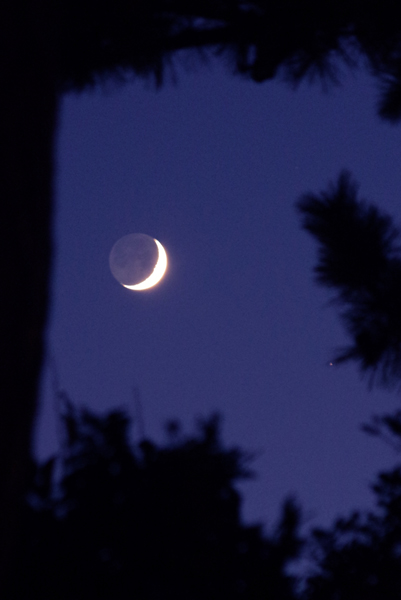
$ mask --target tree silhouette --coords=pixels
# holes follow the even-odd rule
[[[32,465],[32,482],[24,513],[24,538],[18,558],[20,576],[8,597],[12,600],[38,599],[83,600],[87,598],[155,600],[162,598],[184,600],[218,600],[222,597],[257,600],[397,600],[401,592],[401,465],[379,474],[372,488],[376,496],[376,509],[365,513],[355,512],[348,517],[340,518],[328,529],[316,528],[307,536],[299,536],[300,510],[292,499],[284,503],[280,520],[268,536],[259,525],[245,525],[241,519],[241,498],[234,485],[239,479],[253,476],[248,466],[251,457],[238,448],[227,449],[222,445],[218,415],[198,421],[197,431],[189,437],[175,424],[167,427],[168,441],[160,446],[146,439],[131,446],[128,437],[129,419],[118,410],[101,417],[66,403],[63,418],[65,441],[60,453],[41,465]],[[375,418],[366,430],[387,440],[389,434],[400,448],[401,413]]]
[[[339,363],[350,360],[358,361],[362,372],[370,373],[372,383],[375,377],[380,384],[389,385],[399,384],[401,377],[401,249],[399,244],[400,234],[389,216],[379,211],[375,206],[358,199],[357,187],[348,173],[342,172],[336,185],[331,185],[330,189],[317,195],[311,193],[303,196],[297,205],[302,217],[303,227],[315,237],[319,244],[319,259],[315,270],[317,282],[337,291],[334,302],[341,307],[341,316],[353,343],[338,354],[332,361]]]
[[[174,52],[189,49],[201,51],[202,55],[225,55],[236,72],[259,82],[279,76],[295,84],[305,78],[338,81],[340,62],[351,68],[363,63],[378,80],[382,91],[378,112],[385,118],[396,120],[401,116],[401,28],[398,24],[398,3],[394,0],[386,0],[382,2],[361,0],[329,0],[323,4],[315,0],[287,0],[283,1],[251,0],[242,3],[237,0],[196,0],[190,3],[179,0],[156,0],[148,3],[120,0],[111,5],[106,1],[100,5],[87,0],[84,5],[75,1],[62,6],[64,37],[61,42],[59,77],[62,89],[78,89],[108,75],[123,77],[132,73],[138,76],[155,76],[160,83],[167,65],[171,65]]]
[[[25,540],[19,560],[24,576],[20,577],[14,592],[17,599],[32,598],[69,600],[95,597],[100,599],[129,598],[147,599],[172,598],[186,600],[233,598],[258,599],[269,597],[285,600],[295,599],[295,579],[286,573],[287,565],[300,554],[301,542],[298,532],[299,511],[293,501],[286,501],[278,527],[268,537],[259,526],[243,525],[240,516],[240,497],[234,482],[251,474],[247,466],[250,457],[238,449],[224,449],[220,437],[220,422],[217,416],[199,422],[196,435],[185,436],[177,429],[170,432],[168,442],[161,447],[146,439],[131,448],[128,439],[128,419],[119,411],[100,417],[84,410],[77,411],[68,403],[63,420],[66,433],[65,444],[60,456],[36,468],[25,519]]]
[[[47,318],[49,279],[51,264],[51,226],[53,187],[53,148],[60,95],[67,91],[78,91],[110,75],[125,80],[133,77],[154,78],[161,83],[167,65],[173,63],[173,56],[183,51],[225,59],[236,73],[258,82],[279,77],[295,84],[304,78],[336,79],[339,62],[352,65],[364,64],[379,82],[382,92],[379,110],[383,117],[395,120],[401,117],[401,28],[398,17],[398,3],[394,0],[328,0],[324,3],[313,0],[248,0],[193,0],[100,0],[28,0],[21,2],[2,0],[0,11],[0,38],[2,47],[0,69],[2,82],[0,195],[2,199],[0,253],[3,258],[2,333],[0,337],[1,385],[0,421],[3,425],[0,440],[0,570],[0,582],[6,573],[17,541],[18,509],[26,484],[32,424],[35,412],[37,389],[43,355],[43,334]]]
[[[313,567],[305,589],[304,600],[397,600],[401,593],[401,466],[399,465],[391,471],[380,473],[372,487],[376,497],[377,510],[366,514],[356,512],[347,518],[338,519],[332,528],[328,530],[318,529],[314,531],[310,544]],[[386,439],[388,434],[397,439],[399,447],[401,432],[401,421],[400,412],[391,417],[387,416],[375,420],[376,434],[380,434]]]

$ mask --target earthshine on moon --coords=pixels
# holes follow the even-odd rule
[[[122,285],[128,289],[138,291],[149,289],[158,283],[165,273],[167,266],[167,255],[165,250],[160,242],[150,236],[143,234],[129,234],[119,239],[114,245],[111,250],[109,258],[109,264],[111,272],[117,281]]]

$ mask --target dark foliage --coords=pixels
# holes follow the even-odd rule
[[[332,530],[318,530],[313,533],[312,554],[316,565],[314,574],[309,578],[304,600],[397,600],[401,594],[400,515],[399,510],[396,516],[397,522],[389,514],[379,515],[373,513],[365,516],[356,513],[347,519],[338,520]]]
[[[60,3],[57,18],[59,26],[59,80],[61,89],[80,89],[106,76],[124,79],[133,75],[144,77],[152,76],[160,84],[167,66],[173,66],[173,54],[183,50],[198,54],[202,59],[215,55],[221,56],[239,73],[259,82],[278,76],[295,84],[306,78],[337,82],[342,64],[348,67],[364,64],[377,79],[382,92],[378,113],[385,118],[396,121],[401,115],[401,28],[398,17],[399,5],[395,0],[350,0],[328,0],[323,3],[316,0],[251,0],[244,2],[237,0],[197,0],[190,2],[179,0],[120,0],[96,2],[92,0],[65,0]]]
[[[185,437],[177,424],[167,427],[168,442],[160,447],[147,439],[131,448],[128,439],[128,419],[119,411],[100,417],[86,411],[77,411],[67,404],[64,418],[65,444],[59,456],[33,468],[31,493],[28,498],[24,521],[25,537],[19,557],[20,575],[17,585],[8,598],[22,600],[139,599],[218,600],[222,598],[256,600],[398,600],[401,594],[401,466],[380,474],[372,488],[376,496],[377,510],[365,514],[356,512],[349,517],[338,519],[330,529],[315,529],[306,540],[299,536],[300,511],[292,499],[284,503],[281,517],[275,529],[267,536],[259,525],[243,525],[240,516],[240,497],[234,485],[237,480],[251,475],[247,465],[250,458],[238,449],[224,450],[220,438],[220,421],[217,415],[199,422],[197,434]],[[394,438],[401,438],[401,419],[398,413],[380,420],[382,431],[388,429]],[[305,546],[309,554],[308,569],[299,562],[305,555]],[[298,576],[289,574],[291,565],[296,565]]]
[[[370,422],[362,426],[362,429],[369,434],[380,438],[387,443],[398,452],[401,451],[401,411],[397,411],[395,414],[389,415],[373,416]]]
[[[357,186],[352,182],[349,173],[343,172],[336,185],[332,185],[328,191],[317,194],[308,194],[302,197],[297,206],[302,216],[303,227],[313,235],[319,244],[318,263],[315,270],[318,282],[337,291],[335,302],[342,307],[341,315],[347,330],[352,339],[353,344],[342,350],[334,360],[337,363],[350,360],[357,360],[363,372],[371,373],[372,381],[376,374],[380,383],[390,385],[398,383],[401,377],[401,255],[398,243],[399,231],[394,225],[390,217],[357,197]]]
[[[305,589],[304,600],[398,600],[401,595],[401,465],[390,471],[381,473],[372,487],[375,494],[377,507],[376,511],[363,514],[356,512],[346,519],[339,519],[330,530],[317,529],[313,533],[310,545],[313,567]],[[398,448],[401,440],[400,415],[398,412],[394,417],[385,416],[381,423],[381,433],[388,429],[393,438],[398,438]]]
[[[149,441],[143,441],[132,449],[128,442],[128,420],[122,413],[114,412],[105,417],[98,417],[87,411],[75,411],[68,405],[64,418],[66,442],[62,455],[37,468],[26,517],[26,538],[20,562],[23,573],[15,597],[65,600],[96,599],[168,599],[197,600],[229,598],[290,600],[294,598],[294,579],[285,573],[288,563],[298,555],[301,543],[298,533],[299,511],[291,500],[285,504],[280,523],[270,537],[265,537],[260,526],[244,526],[240,518],[240,497],[234,486],[235,480],[251,475],[246,467],[247,457],[238,449],[226,450],[221,446],[218,417],[200,422],[197,435],[185,438],[175,427],[166,446],[161,447]]]

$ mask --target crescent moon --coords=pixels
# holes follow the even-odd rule
[[[161,243],[158,240],[154,239],[155,244],[156,243],[158,251],[158,259],[153,271],[150,276],[139,284],[131,285],[122,285],[126,288],[132,290],[143,290],[151,288],[159,282],[163,276],[166,270],[167,266],[167,255],[165,250]]]

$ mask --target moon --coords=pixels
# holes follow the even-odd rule
[[[109,257],[109,265],[112,274],[119,283],[129,290],[140,291],[148,289],[156,285],[162,278],[165,273],[167,266],[167,255],[165,249],[159,241],[146,234],[135,233],[124,236],[117,241],[112,248]]]

